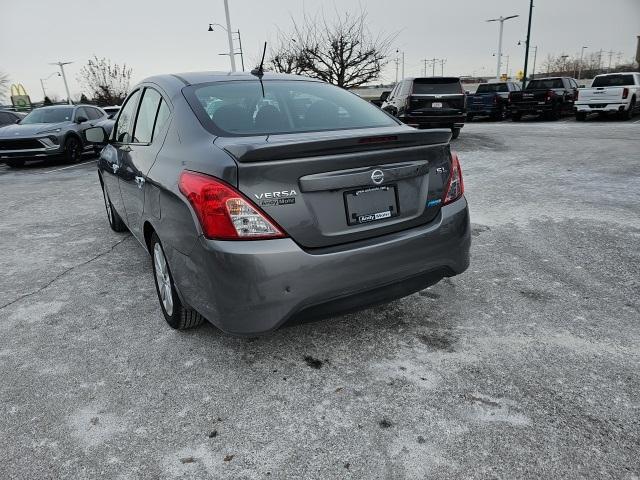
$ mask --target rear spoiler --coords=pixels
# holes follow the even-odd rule
[[[362,131],[355,130],[278,135],[259,137],[262,141],[255,137],[218,137],[214,142],[240,162],[254,162],[330,155],[391,148],[416,147],[429,145],[446,144],[450,141],[451,133],[449,129],[415,130],[396,130],[367,129]]]

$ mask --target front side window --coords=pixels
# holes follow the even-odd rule
[[[133,136],[133,142],[138,143],[151,143],[153,136],[153,129],[161,97],[159,93],[155,90],[150,88],[145,89],[138,113]]]
[[[21,124],[51,123],[56,123],[68,121],[72,120],[74,108],[72,107],[57,107],[55,108],[45,108],[33,110],[21,121]]]
[[[131,139],[131,135],[130,132],[134,118],[135,110],[140,92],[138,89],[128,99],[120,114],[115,128],[114,129],[116,142],[125,143],[129,143]]]
[[[89,119],[94,120],[95,120],[99,119],[103,117],[103,113],[98,109],[91,107],[89,107],[85,109],[88,111],[89,115]]]
[[[294,80],[263,80],[264,94],[260,82],[256,81],[235,81],[195,85],[185,88],[185,94],[192,108],[205,127],[215,133],[224,133],[234,135],[256,135],[334,130],[357,128],[366,128],[397,125],[395,121],[377,107],[355,95],[338,87],[321,82]]]

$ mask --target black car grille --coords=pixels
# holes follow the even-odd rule
[[[0,150],[21,150],[36,149],[40,149],[44,148],[42,143],[35,139],[10,139],[8,140],[0,140]]]

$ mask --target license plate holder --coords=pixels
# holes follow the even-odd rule
[[[399,215],[399,211],[396,185],[386,185],[374,187],[365,187],[355,190],[344,192],[344,199],[346,216],[348,225],[361,225],[395,217]]]
[[[442,108],[443,106],[442,102],[432,102],[431,107],[434,108]]]

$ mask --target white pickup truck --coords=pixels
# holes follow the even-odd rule
[[[578,97],[574,104],[576,115],[576,120],[584,121],[589,113],[617,113],[622,119],[629,119],[640,110],[640,73],[634,72],[623,72],[599,75],[594,78],[591,88],[579,88]]]

